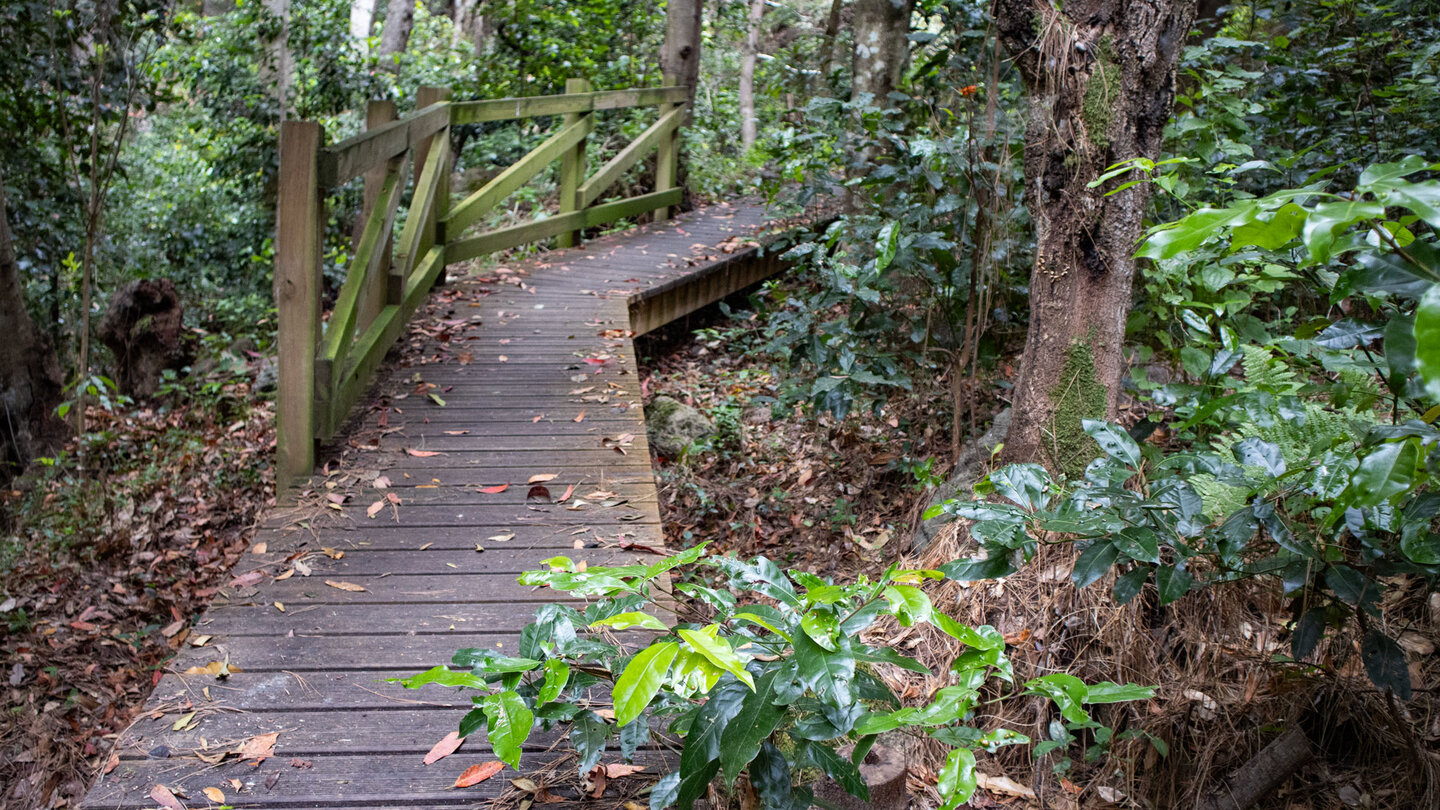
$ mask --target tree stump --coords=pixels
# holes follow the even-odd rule
[[[183,343],[183,309],[174,284],[168,279],[130,281],[114,294],[99,327],[99,337],[115,356],[115,382],[121,393],[134,397],[150,397],[157,390],[163,370],[182,368],[188,360]]]

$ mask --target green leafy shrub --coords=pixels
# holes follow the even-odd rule
[[[806,808],[813,802],[812,789],[791,784],[800,768],[823,772],[854,796],[868,800],[868,790],[858,766],[880,735],[898,730],[927,735],[952,748],[938,779],[947,810],[966,801],[976,787],[974,751],[1028,743],[1027,736],[1005,729],[986,731],[976,726],[976,712],[999,685],[1014,681],[1002,636],[992,628],[963,626],[935,608],[919,585],[942,576],[938,571],[889,569],[880,578],[840,585],[800,571],[784,571],[767,559],[704,558],[702,545],[651,564],[585,568],[562,556],[548,560],[548,569],[523,573],[520,582],[597,600],[583,609],[548,603],[522,632],[517,658],[484,649],[459,650],[452,663],[400,681],[412,689],[432,683],[484,692],[459,727],[462,737],[484,728],[498,757],[519,769],[521,748],[533,727],[569,723],[582,775],[596,765],[611,738],[618,738],[620,753],[629,760],[659,726],[685,737],[678,769],[662,778],[652,793],[651,808],[689,808],[719,773],[727,787],[745,772],[767,808]],[[954,684],[941,688],[922,706],[904,707],[872,669],[878,663],[933,675],[923,663],[864,640],[866,631],[887,616],[906,626],[931,623],[964,646],[949,668]],[[1093,723],[1086,706],[1147,698],[1151,689],[1105,683],[1087,686],[1075,677],[1060,673],[1040,677],[1003,696],[1038,695],[1052,700],[1067,723]],[[665,624],[658,615],[676,608],[661,587],[662,578],[696,564],[717,571],[728,580],[728,589],[682,582],[674,590],[713,611],[712,621]],[[608,632],[631,630],[659,633],[639,649],[619,643]],[[594,711],[597,687],[611,686],[614,725]]]

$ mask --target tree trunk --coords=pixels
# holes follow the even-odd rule
[[[477,56],[483,53],[487,30],[487,22],[483,12],[483,5],[482,0],[461,0],[455,4],[455,15],[454,19],[457,42],[462,39],[469,42],[472,46]]]
[[[822,40],[823,58],[820,69],[820,80],[822,88],[829,86],[831,72],[835,63],[836,47],[842,18],[843,0],[832,0]]]
[[[757,139],[758,120],[755,111],[754,76],[759,45],[759,34],[765,8],[765,0],[750,0],[749,7],[748,24],[742,57],[739,84],[739,102],[741,121],[741,135],[742,149],[748,151]]]
[[[851,101],[857,101],[867,94],[871,96],[873,106],[888,108],[891,104],[887,97],[899,84],[908,61],[909,51],[909,35],[914,0],[856,0],[853,26],[854,44],[852,64],[852,78]]]
[[[289,89],[293,79],[293,64],[291,52],[288,45],[288,37],[290,26],[290,0],[264,0],[265,8],[281,20],[279,32],[275,39],[267,44],[270,62],[264,69],[267,81],[274,89],[282,120],[289,118]]]
[[[373,29],[376,0],[353,0],[350,4],[350,32],[353,39],[364,49]]]
[[[1039,461],[1058,473],[1078,474],[1097,451],[1082,428],[1082,419],[1114,417],[1124,367],[1123,340],[1135,267],[1132,255],[1141,233],[1150,190],[1144,183],[1107,197],[1121,179],[1093,189],[1086,187],[1109,165],[1136,157],[1157,158],[1173,105],[1177,57],[1194,18],[1196,0],[1092,0],[1065,4],[1063,12],[1036,0],[995,0],[994,12],[1001,40],[1023,73],[1030,105],[1024,154],[1025,196],[1036,231],[1036,255],[1030,282],[1030,324],[1014,398],[1015,416],[1003,453],[1009,461]]]
[[[24,304],[24,291],[8,225],[8,211],[4,194],[3,177],[0,177],[0,322],[6,325],[6,340],[0,342],[0,484],[6,484],[22,471],[33,456],[42,451],[47,442],[63,434],[63,424],[53,415],[62,393],[62,375],[51,343],[44,332],[36,328]]]
[[[377,55],[382,67],[389,70],[398,71],[398,59],[405,51],[413,27],[415,6],[413,0],[388,0],[386,15],[384,22],[379,49]]]
[[[668,79],[690,88],[690,99],[693,103],[695,89],[698,83],[701,43],[701,14],[703,7],[701,0],[670,0],[667,5],[666,35],[660,58],[661,71]]]

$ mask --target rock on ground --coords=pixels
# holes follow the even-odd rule
[[[645,409],[647,432],[651,446],[662,455],[673,458],[679,456],[692,444],[715,433],[715,426],[697,410],[670,397],[664,395],[655,397]]]

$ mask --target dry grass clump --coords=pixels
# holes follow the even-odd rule
[[[1065,808],[1124,806],[1155,808],[1192,807],[1223,786],[1226,778],[1289,728],[1303,728],[1317,755],[1255,806],[1266,808],[1440,808],[1440,701],[1426,687],[1437,682],[1440,664],[1433,652],[1440,635],[1440,599],[1431,610],[1422,587],[1395,587],[1383,610],[1389,634],[1404,639],[1416,688],[1414,699],[1403,705],[1379,693],[1364,676],[1357,635],[1342,633],[1324,641],[1313,657],[1318,666],[1303,667],[1274,660],[1289,653],[1288,612],[1277,589],[1260,580],[1203,588],[1173,604],[1160,607],[1152,585],[1128,605],[1116,605],[1110,591],[1113,575],[1087,588],[1075,589],[1068,577],[1076,554],[1069,543],[1042,545],[1036,559],[1010,578],[973,583],[940,582],[929,591],[935,606],[968,625],[991,625],[1005,635],[1017,685],[1048,673],[1067,672],[1087,681],[1131,682],[1157,687],[1154,700],[1092,707],[1094,719],[1119,732],[1135,729],[1157,737],[1169,750],[1165,756],[1142,735],[1113,743],[1108,755],[1087,763],[1082,745],[1094,743],[1090,738],[1036,762],[1025,745],[979,755],[982,773],[1011,780],[978,799],[981,804],[1008,797],[1009,804]],[[960,649],[957,642],[929,625],[903,628],[891,621],[874,632],[941,675],[925,677],[891,668],[882,674],[907,702],[918,702],[948,683],[948,666]],[[976,718],[986,729],[1005,727],[1044,741],[1056,712],[1046,700],[1014,697],[980,707]],[[960,521],[947,528],[925,552],[904,564],[930,568],[976,552]],[[943,760],[943,747],[928,738],[906,738],[921,789]],[[1053,774],[1052,765],[1068,754],[1074,766],[1062,775]]]

